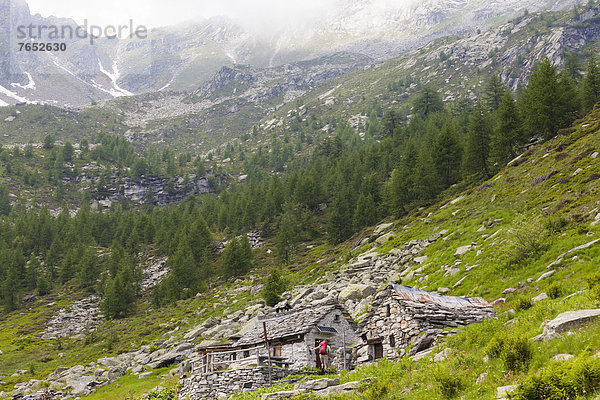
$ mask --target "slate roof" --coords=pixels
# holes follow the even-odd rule
[[[482,308],[492,307],[488,302],[481,298],[472,298],[462,297],[446,296],[417,289],[412,288],[404,285],[392,285],[395,292],[401,299],[421,303],[433,303],[445,307],[458,309],[461,308],[471,308],[473,307]]]
[[[263,322],[266,322],[267,332],[269,341],[278,340],[296,336],[301,336],[309,332],[318,325],[320,321],[330,313],[336,310],[340,312],[343,317],[349,317],[348,312],[339,304],[325,305],[294,310],[284,314],[279,314],[272,317],[260,320],[253,328],[245,334],[236,342],[236,346],[254,345],[264,342]],[[352,319],[345,318],[355,330],[357,325]]]

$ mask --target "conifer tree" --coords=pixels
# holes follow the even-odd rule
[[[454,131],[454,128],[451,122],[447,122],[433,144],[433,161],[437,169],[438,174],[444,187],[448,187],[457,182],[460,176],[460,168],[462,156],[462,149]]]
[[[226,247],[223,253],[222,259],[225,276],[230,277],[235,277],[240,276],[246,273],[252,268],[253,258],[250,245],[247,237],[245,234],[241,239],[233,238]]]
[[[496,111],[499,107],[501,103],[504,93],[507,90],[505,86],[498,75],[493,75],[487,82],[485,88],[484,95],[484,99],[487,111],[491,113]]]
[[[520,108],[524,113],[524,124],[529,137],[539,134],[546,139],[553,137],[560,129],[569,125],[572,121],[578,108],[576,102],[576,94],[572,82],[566,73],[559,74],[556,67],[551,64],[549,60],[545,60],[537,64],[531,76],[529,84],[523,94]]]
[[[356,208],[354,214],[354,227],[356,231],[364,227],[369,226],[377,222],[377,207],[373,198],[372,194],[368,193],[365,196],[365,193],[361,193],[357,201]]]
[[[491,148],[492,159],[501,165],[505,164],[512,159],[516,157],[518,145],[523,141],[522,126],[522,122],[515,102],[510,92],[507,90],[504,95],[498,111],[496,128],[492,137]]]
[[[486,114],[481,103],[478,103],[475,107],[469,121],[467,143],[465,155],[465,172],[468,174],[477,174],[484,178],[488,176],[489,172],[488,164],[488,160],[490,148],[490,129]]]
[[[423,146],[418,156],[413,175],[413,192],[416,199],[421,201],[433,199],[440,192],[440,179],[432,158],[430,146]]]
[[[420,116],[421,118],[425,118],[429,115],[443,110],[443,102],[440,93],[436,91],[430,87],[427,86],[421,90],[414,102],[413,107],[413,114]]]
[[[266,305],[272,307],[281,301],[281,294],[285,291],[287,283],[282,277],[277,268],[273,268],[271,272],[267,277],[265,281],[265,286],[262,291],[261,295],[265,301]]]
[[[583,80],[583,91],[582,91],[584,111],[590,111],[596,103],[600,102],[600,67],[596,56],[592,54],[589,59],[585,78]]]
[[[11,209],[11,204],[8,190],[4,185],[0,185],[0,216],[3,215],[7,215],[10,213]]]
[[[298,235],[298,227],[296,221],[297,220],[292,211],[288,209],[282,216],[279,225],[279,227],[276,239],[277,251],[278,257],[281,262],[287,265],[292,261],[297,247],[299,238]]]

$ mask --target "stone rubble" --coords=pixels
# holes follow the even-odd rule
[[[194,357],[197,351],[197,345],[184,341],[180,342],[160,341],[147,346],[113,357],[106,357],[85,365],[77,365],[70,368],[59,367],[43,381],[37,380],[32,380],[18,384],[13,391],[5,394],[15,399],[34,400],[57,399],[87,396],[98,388],[112,383],[127,373],[137,375],[142,379],[153,374],[152,370],[144,373],[148,368],[160,368],[180,364],[177,373],[185,374],[186,360]],[[49,392],[43,395],[47,396],[51,393],[52,397],[40,397],[43,388],[48,388]]]
[[[73,338],[83,338],[92,331],[102,322],[103,316],[99,309],[100,297],[93,295],[79,301],[75,302],[68,307],[59,310],[58,314],[51,319],[45,332],[41,339],[54,339],[70,337]]]

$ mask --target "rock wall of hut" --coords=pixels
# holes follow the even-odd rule
[[[363,340],[369,341],[370,345],[363,345],[358,351],[359,362],[376,359],[376,343],[381,338],[382,354],[377,355],[393,360],[405,354],[409,347],[411,355],[428,348],[433,345],[440,337],[456,333],[456,328],[478,322],[496,315],[492,307],[483,307],[453,308],[430,302],[417,302],[405,300],[395,295],[394,289],[390,287],[378,294],[369,313],[365,314],[359,321],[359,334]]]

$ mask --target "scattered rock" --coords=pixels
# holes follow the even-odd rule
[[[375,289],[373,287],[361,284],[350,284],[340,292],[338,296],[338,300],[341,304],[349,300],[359,300],[363,298],[367,297],[375,293]]]
[[[559,256],[556,261],[553,262],[547,266],[547,269],[550,269],[557,265],[561,262],[564,257],[574,252],[588,248],[594,245],[599,242],[600,242],[600,238],[580,246],[574,248],[560,255]]]
[[[433,359],[435,363],[436,362],[441,362],[445,360],[449,357],[451,353],[451,349],[447,348],[441,352],[436,354]]]
[[[141,379],[143,379],[152,375],[154,373],[150,371],[148,372],[146,372],[139,374],[138,378]]]
[[[393,223],[386,223],[384,224],[378,225],[374,230],[373,234],[377,236],[381,235],[382,234],[393,227]]]
[[[555,270],[551,270],[541,275],[536,281],[536,282],[540,282],[540,281],[550,277],[554,275],[556,271]]]
[[[413,260],[418,264],[422,264],[428,260],[429,259],[428,256],[425,255],[425,256],[418,257]]]
[[[491,303],[491,304],[493,307],[497,307],[505,304],[506,303],[506,299],[504,298],[500,298]]]
[[[600,154],[600,153],[596,152],[594,152],[591,156],[592,159],[597,159]]]
[[[454,256],[462,256],[474,248],[474,246],[475,245],[471,244],[470,245],[459,247],[455,252]]]
[[[394,238],[395,236],[396,235],[392,232],[390,232],[376,239],[376,243],[380,244],[381,245],[385,244],[388,241]]]
[[[56,316],[51,319],[45,332],[41,339],[54,339],[66,337],[83,337],[93,331],[102,321],[103,317],[99,309],[99,305],[100,299],[94,295],[71,304],[68,308],[61,309]]]
[[[500,400],[504,399],[508,399],[510,394],[517,388],[517,385],[510,385],[508,386],[498,387],[497,390],[497,396],[496,398]]]
[[[544,300],[546,300],[548,299],[548,295],[546,293],[542,293],[532,299],[532,301],[534,304]]]
[[[341,383],[338,378],[331,379],[327,378],[322,379],[314,380],[306,382],[302,382],[295,385],[294,390],[316,391],[321,390],[331,386],[337,386]]]
[[[560,354],[553,356],[551,359],[554,361],[565,361],[575,357],[574,355],[568,354]]]

